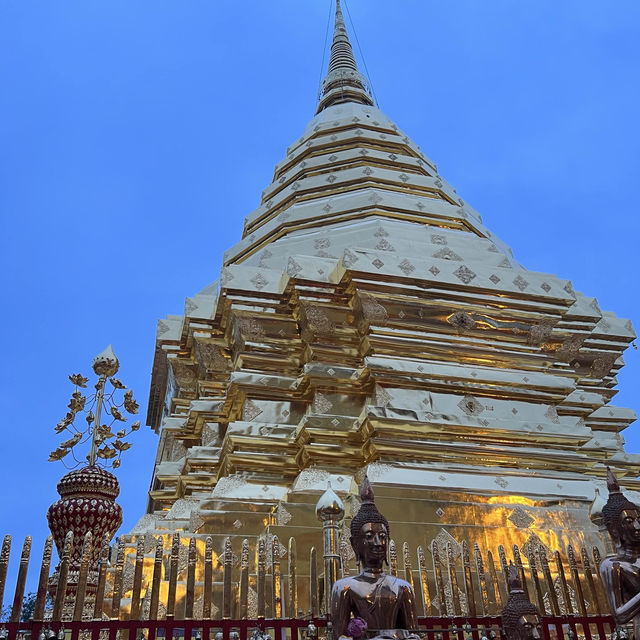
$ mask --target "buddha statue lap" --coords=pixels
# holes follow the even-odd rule
[[[397,577],[386,574],[383,569],[387,556],[387,549],[390,531],[388,522],[375,506],[373,490],[369,481],[365,476],[360,493],[362,501],[361,508],[352,520],[350,527],[350,542],[362,571],[356,576],[343,578],[335,582],[331,596],[331,612],[333,628],[341,638],[368,639],[379,638],[416,639],[420,637],[414,631],[417,626],[414,591],[409,583]]]
[[[640,640],[640,507],[630,501],[623,495],[612,471],[607,468],[607,482],[609,493],[608,501],[602,509],[602,515],[607,529],[612,539],[616,551],[615,555],[605,558],[600,565],[600,572],[614,618],[617,624],[624,627],[627,636],[633,634],[633,638]]]

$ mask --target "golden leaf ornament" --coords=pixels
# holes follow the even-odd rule
[[[69,376],[69,380],[75,385],[82,388],[86,387],[86,385],[89,379],[85,377],[78,373],[79,374],[74,374]]]

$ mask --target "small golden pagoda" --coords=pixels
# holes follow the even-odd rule
[[[635,418],[634,411],[611,404],[624,351],[635,336],[631,322],[599,308],[597,300],[574,290],[569,280],[525,269],[470,205],[462,199],[418,146],[374,105],[367,83],[357,68],[338,0],[330,61],[315,116],[275,168],[273,182],[263,191],[260,206],[246,218],[242,239],[225,253],[220,278],[186,301],[184,314],[159,320],[147,421],[160,436],[148,511],[132,532],[211,534],[218,549],[226,537],[255,541],[264,536],[295,537],[299,548],[322,539],[314,508],[328,482],[344,501],[348,518],[357,506],[358,483],[366,471],[373,485],[380,509],[389,517],[395,538],[416,547],[437,540],[458,553],[462,540],[492,548],[504,544],[565,550],[569,541],[603,545],[600,533],[588,516],[597,487],[604,491],[607,464],[630,490],[639,489],[640,456],[624,453],[621,433]]]

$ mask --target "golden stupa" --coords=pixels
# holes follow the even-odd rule
[[[607,464],[631,491],[639,486],[640,456],[624,453],[621,433],[636,417],[632,410],[611,405],[623,352],[635,336],[631,322],[599,308],[596,300],[574,290],[569,280],[525,269],[410,138],[374,106],[365,78],[358,72],[338,0],[330,60],[316,114],[279,163],[257,209],[246,218],[242,239],[225,253],[220,278],[186,301],[184,314],[159,320],[147,422],[160,436],[148,510],[132,533],[158,532],[212,535],[220,548],[222,538],[296,537],[298,547],[317,542],[321,533],[313,508],[328,482],[345,502],[347,518],[357,505],[358,482],[366,471],[397,539],[421,546],[435,539],[458,548],[463,539],[491,548],[503,543],[565,549],[568,541],[602,544],[601,533],[588,517],[597,487],[604,491]]]

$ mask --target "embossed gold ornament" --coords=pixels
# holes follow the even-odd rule
[[[121,411],[122,407],[129,414],[136,414],[140,408],[133,396],[133,392],[114,376],[119,368],[119,363],[110,345],[93,360],[93,370],[99,377],[94,387],[95,394],[85,395],[79,390],[86,388],[89,379],[78,373],[70,375],[69,379],[75,386],[68,404],[69,411],[53,430],[58,434],[65,433],[70,436],[49,454],[49,461],[58,461],[67,458],[63,463],[69,468],[75,468],[84,463],[83,459],[76,456],[76,446],[89,443],[90,449],[86,459],[92,467],[98,462],[101,466],[116,468],[120,466],[122,453],[132,446],[125,438],[140,428],[140,421],[136,421],[114,433],[111,427],[116,423],[126,423],[128,419]],[[83,413],[86,427],[76,423],[76,417]],[[108,378],[113,388],[110,392],[105,392],[105,383]],[[125,391],[121,401],[115,396],[120,389]],[[103,414],[110,417],[110,423],[106,424],[102,423]],[[67,465],[69,453],[74,461]]]

